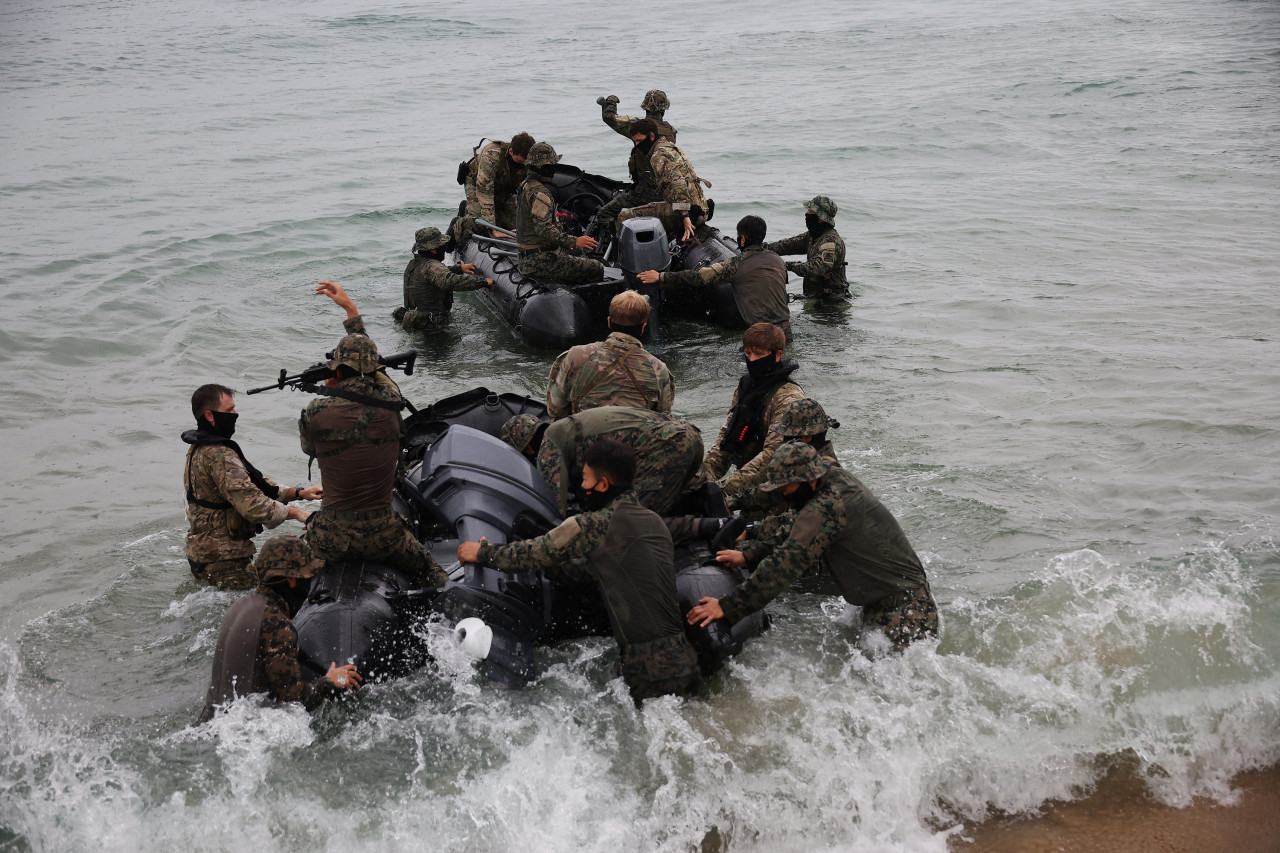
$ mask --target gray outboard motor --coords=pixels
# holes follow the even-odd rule
[[[660,219],[655,217],[636,217],[623,222],[618,235],[618,260],[628,285],[648,297],[651,308],[648,324],[650,333],[654,335],[658,334],[662,303],[662,293],[659,284],[645,285],[636,278],[637,273],[647,270],[666,271],[672,262],[667,246],[667,235]]]

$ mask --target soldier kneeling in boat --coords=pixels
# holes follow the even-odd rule
[[[554,175],[554,167],[560,158],[550,144],[541,141],[531,148],[525,162],[527,174],[517,194],[517,226],[518,268],[520,273],[545,283],[579,284],[597,282],[604,280],[604,266],[598,261],[570,254],[575,249],[594,249],[599,245],[595,239],[584,235],[576,238],[564,231],[556,219],[556,202],[553,194],[544,181]]]
[[[587,512],[573,516],[548,533],[536,538],[497,546],[484,542],[463,542],[457,550],[460,562],[477,562],[510,573],[540,571],[555,579],[599,585],[620,652],[619,670],[635,701],[693,689],[699,678],[698,660],[681,623],[675,579],[673,542],[664,520],[638,502],[631,487],[637,462],[635,453],[623,443],[603,438],[587,447],[581,472],[581,485],[587,497]]]
[[[216,707],[247,694],[265,692],[277,702],[301,702],[309,711],[339,692],[358,688],[363,678],[352,663],[339,667],[332,661],[325,677],[311,680],[304,677],[299,659],[297,636],[292,619],[307,593],[309,581],[324,563],[314,559],[307,545],[295,536],[278,536],[266,543],[251,568],[258,578],[257,588],[234,603],[223,619],[216,645],[211,680],[204,709],[198,722],[203,723],[213,717]]]
[[[493,279],[476,276],[474,264],[464,263],[447,266],[442,262],[447,239],[436,227],[426,227],[415,233],[414,256],[404,271],[403,294],[404,306],[393,311],[393,317],[407,332],[422,332],[440,328],[447,319],[453,303],[453,292],[474,290],[493,286]]]

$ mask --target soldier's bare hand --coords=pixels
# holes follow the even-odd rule
[[[686,217],[683,221],[684,227],[682,239],[682,242],[687,242],[693,238],[696,230],[691,217]]]
[[[460,563],[473,563],[477,561],[481,542],[486,541],[482,538],[480,542],[463,542],[459,544],[457,554]]]
[[[652,270],[646,270],[637,274],[637,278],[644,284],[650,285],[658,282],[659,278],[659,272]]]
[[[486,284],[485,287],[491,289],[494,284],[494,279],[490,278],[485,279]]]
[[[588,236],[584,235],[576,238],[575,244],[577,248],[596,249],[599,244],[597,240]]]
[[[287,518],[306,524],[312,513],[308,511],[295,507],[290,506],[287,510]]]
[[[723,565],[733,568],[742,568],[746,566],[746,559],[744,554],[739,550],[722,550],[717,552],[716,557],[717,562]]]
[[[358,689],[363,681],[354,664],[348,664],[341,667],[336,666],[336,662],[331,662],[330,668],[326,674],[326,678],[337,687],[345,689]]]
[[[698,605],[690,609],[686,615],[686,621],[691,625],[705,626],[716,620],[725,617],[717,598],[711,597],[702,597]]]
[[[460,266],[461,271],[466,274],[475,274],[475,265],[471,263],[462,263]]]
[[[354,302],[341,286],[331,281],[321,281],[315,292],[318,295],[328,296],[341,308],[347,312],[349,319],[359,315]]]
[[[323,490],[321,486],[314,486],[304,489],[299,489],[297,493],[297,498],[308,500],[320,500],[323,496]]]

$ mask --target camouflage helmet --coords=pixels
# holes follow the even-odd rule
[[[822,406],[816,401],[809,398],[800,398],[789,403],[782,411],[777,422],[770,426],[770,431],[782,435],[785,439],[794,440],[806,436],[815,436],[824,432],[833,425]]]
[[[263,546],[253,563],[252,567],[261,583],[277,578],[312,578],[324,564],[323,560],[314,558],[309,546],[296,536],[284,535],[272,538]]]
[[[670,108],[670,102],[668,97],[664,91],[658,89],[654,89],[647,92],[640,106],[647,111],[660,112],[664,112]]]
[[[336,370],[339,365],[345,365],[362,374],[369,374],[377,370],[379,364],[376,344],[365,334],[349,334],[342,339],[332,352],[329,364],[330,368]]]
[[[809,482],[820,478],[833,466],[830,462],[822,458],[811,445],[801,442],[788,442],[777,449],[765,469],[765,481],[757,487],[762,491],[771,491],[792,483]]]
[[[414,253],[432,250],[443,246],[447,244],[447,239],[436,227],[427,227],[418,230],[415,234],[415,242],[413,248]]]
[[[811,210],[817,215],[819,219],[829,224],[833,224],[837,213],[837,205],[828,196],[822,195],[818,195],[805,203],[806,210]]]
[[[514,416],[505,422],[501,430],[501,436],[503,440],[522,453],[528,448],[538,429],[544,422],[536,416],[528,413]]]
[[[526,156],[525,164],[527,168],[535,169],[545,165],[555,164],[561,159],[550,144],[545,142],[538,142],[531,148]]]

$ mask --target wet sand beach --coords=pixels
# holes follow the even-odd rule
[[[1150,798],[1140,780],[1112,775],[1084,800],[1046,805],[1043,815],[1031,818],[998,818],[967,828],[952,839],[950,850],[954,853],[1107,853],[1192,853],[1274,853],[1280,850],[1280,766],[1240,774],[1231,783],[1238,799],[1229,806],[1201,798],[1186,808],[1171,808]]]

